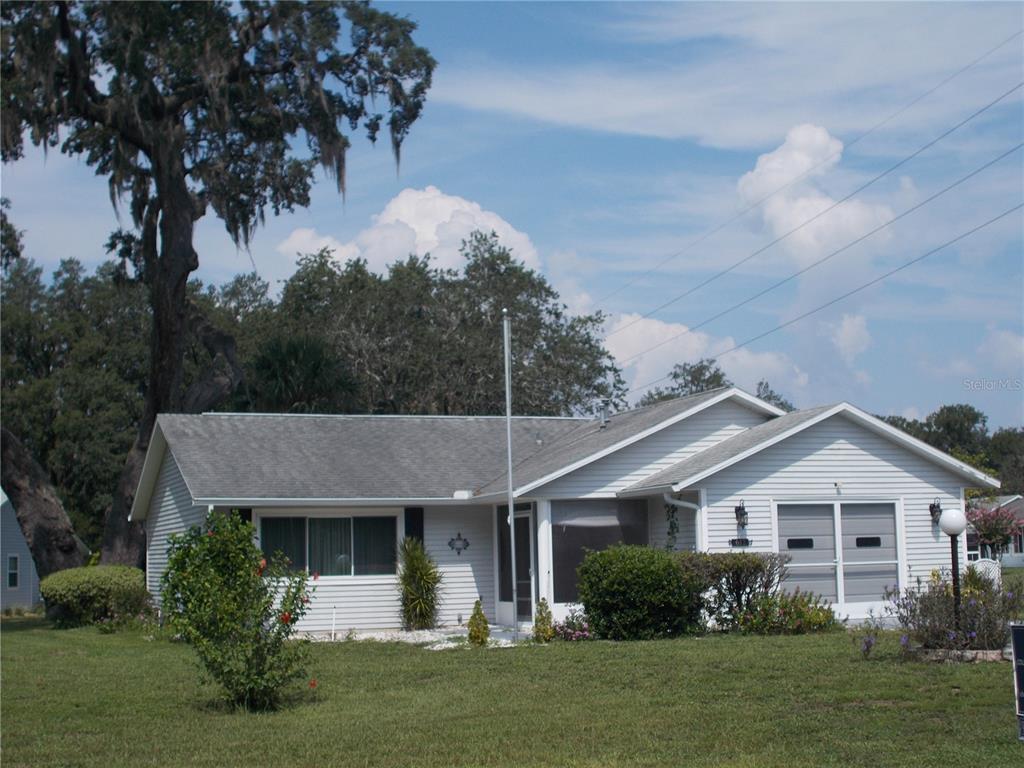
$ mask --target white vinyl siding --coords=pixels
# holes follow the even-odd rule
[[[3,581],[0,585],[0,608],[31,608],[41,602],[39,591],[39,581],[30,550],[25,539],[12,504],[8,499],[2,503],[2,520],[0,520],[0,562],[4,568]],[[11,557],[17,557],[17,587],[8,587],[8,570]]]
[[[493,529],[494,513],[490,505],[475,507],[426,507],[424,511],[424,543],[428,552],[438,564],[443,576],[440,593],[441,602],[438,620],[442,626],[456,626],[460,616],[464,625],[468,621],[475,601],[482,598],[482,608],[491,622],[495,621],[494,599],[495,595],[494,572]],[[447,543],[459,533],[471,544],[458,555]]]
[[[960,488],[965,482],[944,468],[840,415],[836,415],[698,483],[705,490],[709,513],[709,545],[711,551],[733,551],[728,541],[739,536],[733,508],[743,500],[750,519],[746,531],[753,551],[771,551],[776,547],[770,504],[802,499],[829,502],[862,499],[898,502],[902,499],[903,535],[908,572],[903,574],[908,584],[918,577],[927,578],[932,569],[950,566],[949,538],[931,523],[928,506],[937,497],[945,508],[961,505]],[[842,484],[837,494],[836,482]]]
[[[171,451],[167,448],[151,499],[145,525],[147,544],[147,570],[146,575],[147,587],[155,600],[159,603],[160,583],[167,566],[167,552],[170,536],[184,532],[193,526],[203,524],[207,508],[193,505],[191,495]]]
[[[712,406],[629,446],[539,488],[531,494],[544,498],[561,499],[609,496],[683,459],[765,421],[768,417],[731,400],[726,400]]]

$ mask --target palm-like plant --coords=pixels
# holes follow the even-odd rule
[[[430,629],[435,627],[439,605],[439,591],[442,575],[437,565],[427,552],[422,542],[418,538],[406,537],[402,542],[399,549],[400,567],[399,578],[403,624],[406,630]]]

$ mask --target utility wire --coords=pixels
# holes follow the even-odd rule
[[[848,201],[867,188],[921,154],[960,128],[987,111],[1019,89],[1024,85],[1023,80],[998,97],[916,150],[837,201],[755,251],[705,280],[606,335],[605,340],[625,330],[635,324],[656,314],[662,310],[729,273]]]
[[[694,247],[730,225],[771,198],[807,177],[812,173],[893,120],[944,86],[1023,34],[1024,30],[1020,30],[951,74],[931,88],[904,105],[844,145],[844,147],[823,159],[803,172],[754,202],[668,256],[651,268],[618,286],[597,300],[596,304],[601,305],[615,295],[662,268]]]
[[[1004,212],[909,261],[853,289],[842,294],[819,306],[733,346],[716,355],[718,359],[750,344],[800,321],[847,298],[883,281],[889,277],[962,240],[1008,216],[1024,207],[1024,203],[1019,203]],[[627,391],[626,395],[643,391],[654,385],[671,378],[669,374]]]
[[[1022,142],[918,203],[857,238],[749,297],[715,314],[675,335],[620,361],[621,366],[625,366],[637,359],[707,325],[712,322],[752,302],[856,245],[914,212],[1022,148],[1024,143]]]

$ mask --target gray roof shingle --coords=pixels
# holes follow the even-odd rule
[[[456,491],[471,490],[487,482],[503,469],[506,459],[505,420],[499,417],[405,417],[211,414],[198,415],[161,414],[157,421],[195,499],[298,499],[451,498]],[[513,419],[513,455],[529,455],[590,422],[575,418],[522,418]]]
[[[825,405],[798,411],[791,412],[745,430],[689,457],[624,489],[623,493],[633,493],[646,489],[654,489],[675,484],[696,476],[767,442],[789,430],[804,424],[835,406]]]

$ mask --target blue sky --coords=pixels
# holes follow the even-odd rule
[[[423,118],[412,130],[398,175],[385,141],[377,148],[356,140],[349,160],[348,197],[343,205],[329,179],[317,184],[310,209],[268,220],[247,253],[236,250],[212,215],[200,223],[197,240],[203,281],[221,282],[255,264],[262,277],[277,282],[293,271],[295,252],[330,245],[341,259],[359,254],[379,269],[412,251],[432,253],[440,264],[458,266],[457,244],[472,228],[494,229],[527,263],[545,272],[573,311],[606,311],[607,348],[621,361],[665,341],[623,371],[631,387],[662,377],[677,362],[715,355],[821,304],[1017,205],[1024,199],[1024,154],[1021,149],[917,211],[778,289],[696,330],[688,329],[853,240],[1024,141],[1024,108],[1020,89],[895,171],[734,271],[648,318],[651,311],[807,220],[1024,80],[1022,37],[1010,42],[860,141],[861,134],[1024,27],[1021,4],[590,4],[394,3],[381,6],[413,18],[439,65]],[[736,383],[751,389],[762,376],[801,406],[845,400],[877,413],[922,417],[942,403],[969,402],[989,414],[991,426],[1024,424],[1024,216],[1018,212],[861,293],[720,359]],[[2,183],[31,256],[48,267],[71,255],[93,265],[105,258],[101,246],[116,223],[104,181],[76,159],[33,151],[2,170]],[[805,177],[691,249],[684,246],[812,167]]]

